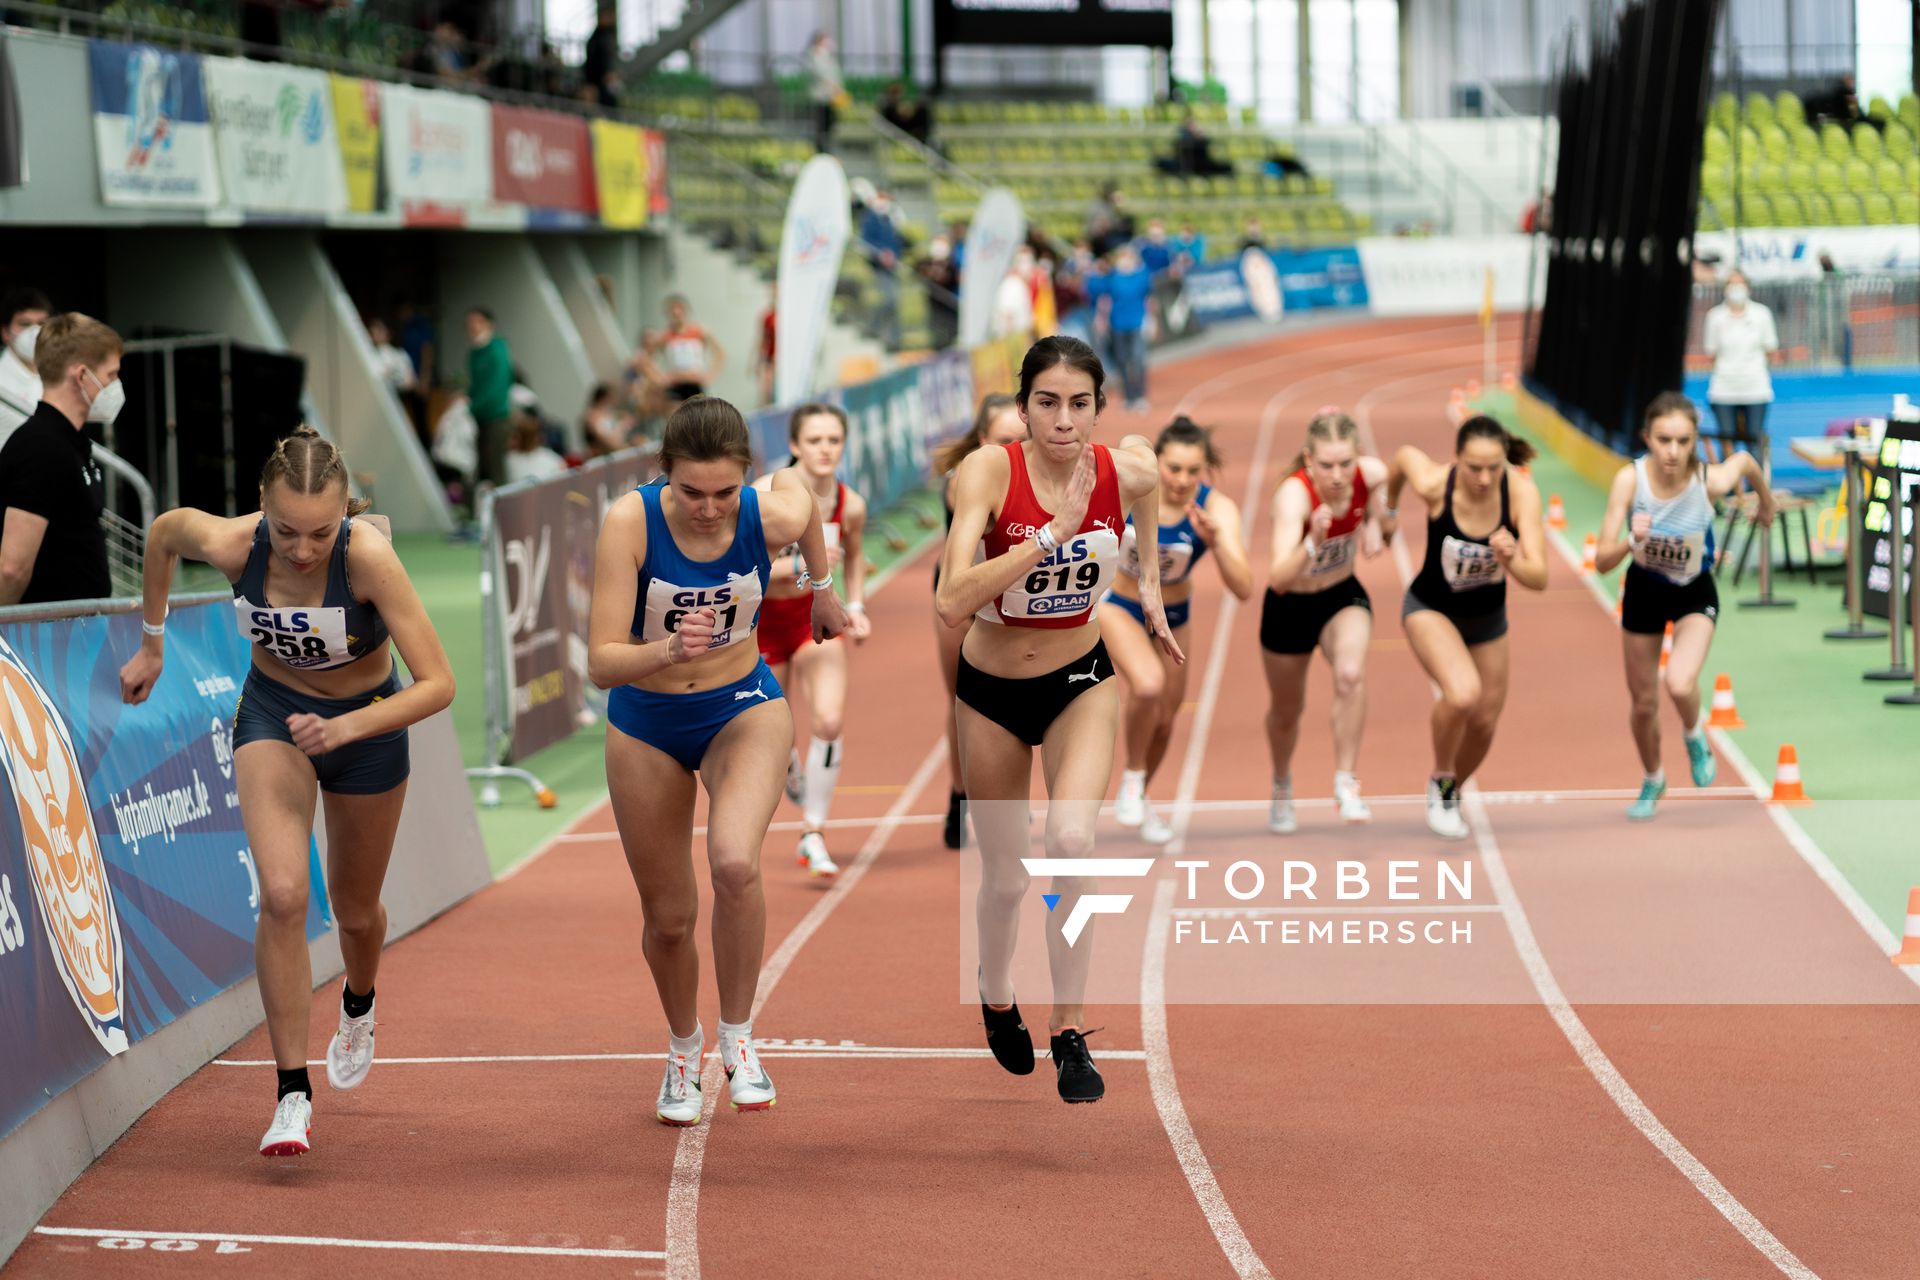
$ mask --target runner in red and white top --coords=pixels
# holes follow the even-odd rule
[[[675,404],[705,393],[724,367],[726,353],[707,330],[691,320],[687,300],[678,294],[667,297],[665,304],[669,327],[665,330],[648,335],[638,362],[639,371]]]
[[[1260,638],[1271,700],[1267,723],[1273,782],[1268,826],[1277,835],[1296,830],[1290,767],[1305,703],[1307,677],[1314,649],[1322,651],[1333,670],[1332,733],[1335,751],[1334,797],[1343,821],[1366,822],[1371,816],[1354,773],[1365,719],[1365,662],[1371,636],[1371,601],[1355,574],[1357,557],[1377,555],[1385,544],[1380,518],[1388,467],[1380,459],[1359,454],[1357,424],[1336,408],[1324,408],[1311,420],[1297,466],[1278,488],[1273,501],[1273,545],[1268,587],[1263,604]]]
[[[793,546],[774,559],[756,633],[761,654],[791,699],[797,680],[809,717],[811,737],[804,759],[796,748],[790,758],[785,787],[787,797],[802,809],[805,827],[797,848],[796,859],[814,877],[831,878],[839,873],[822,835],[842,762],[841,736],[848,690],[848,650],[842,638],[812,644],[810,585],[803,582],[804,563]],[[867,512],[866,500],[836,478],[849,433],[845,413],[836,405],[812,402],[795,409],[789,424],[790,468],[803,480],[820,511],[829,560],[835,576],[843,582],[850,621],[845,635],[859,645],[872,631],[864,606],[865,568],[863,541]],[[773,472],[756,480],[755,487],[771,493]]]
[[[1097,603],[1119,569],[1121,534],[1129,512],[1139,528],[1158,528],[1159,463],[1145,437],[1129,436],[1113,449],[1090,442],[1103,401],[1104,368],[1090,347],[1075,339],[1052,336],[1032,346],[1023,362],[1017,399],[1030,439],[968,455],[957,471],[954,520],[945,547],[936,604],[949,627],[977,617],[962,647],[957,678],[957,715],[968,800],[982,856],[982,880],[976,911],[981,960],[980,991],[989,1047],[1004,1068],[1018,1075],[1034,1070],[1033,1045],[1014,1001],[1011,973],[1020,905],[1026,893],[1032,752],[1041,748],[1049,782],[1044,851],[1049,858],[1082,857],[1092,852],[1094,825],[1110,779],[1119,724],[1119,701],[1097,619]],[[1105,1089],[1084,1041],[1083,1007],[1091,940],[1079,937],[1081,877],[1065,877],[1053,885],[1060,895],[1048,917],[1048,947],[1054,990],[1052,1051],[1059,1094],[1068,1102],[1095,1102]],[[1176,660],[1181,656],[1164,616],[1157,557],[1142,560],[1138,594],[1148,630]]]

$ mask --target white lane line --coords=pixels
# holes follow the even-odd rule
[[[532,850],[512,862],[493,878],[496,884],[513,877],[557,845],[618,839],[617,833],[577,832],[572,830],[609,804],[609,793],[602,787],[587,805],[557,833]],[[937,539],[940,531],[937,527],[926,531],[919,543],[872,577],[866,588],[866,598],[870,601],[902,571],[920,558]],[[770,830],[799,829],[801,824],[778,823],[770,825]],[[696,829],[695,836],[704,836],[705,827]]]
[[[1175,885],[1171,879],[1162,879],[1156,886],[1146,934],[1141,976],[1141,1022],[1151,1095],[1179,1165],[1219,1247],[1240,1280],[1271,1280],[1271,1274],[1245,1233],[1219,1185],[1185,1108],[1174,1066],[1166,1006],[1166,972]],[[1173,835],[1162,855],[1169,861],[1180,856],[1184,847],[1214,714],[1224,682],[1225,667],[1240,602],[1230,591],[1223,594],[1173,808]],[[1297,394],[1291,390],[1273,395],[1264,408],[1241,507],[1243,543],[1250,543],[1280,408]]]
[[[618,842],[618,831],[565,833],[553,839],[560,844],[576,844]],[[860,829],[874,826],[885,820],[882,815],[864,817],[828,819],[822,826],[824,830]],[[945,814],[918,814],[901,817],[896,825],[904,826],[931,825],[945,823]],[[811,828],[804,820],[774,821],[768,825],[768,832],[801,832]],[[695,838],[704,837],[707,831],[706,825],[697,825],[692,833]]]
[[[1787,808],[1770,804],[1771,785],[1724,729],[1708,729],[1709,740],[1725,755],[1745,785],[1746,793],[1761,801],[1765,812],[1799,857],[1837,899],[1883,955],[1890,955],[1901,942]],[[1598,574],[1584,570],[1583,557],[1559,531],[1549,530],[1550,542],[1587,587],[1600,608],[1611,618],[1615,604]],[[1899,972],[1920,987],[1920,966],[1898,966]]]
[[[1519,957],[1548,1012],[1589,1071],[1626,1118],[1676,1168],[1743,1237],[1785,1275],[1801,1280],[1817,1280],[1817,1276],[1772,1233],[1660,1122],[1602,1050],[1564,996],[1538,944],[1493,835],[1489,813],[1470,786],[1465,793],[1465,807],[1470,811],[1473,835]]]
[[[989,1049],[968,1047],[906,1047],[849,1045],[807,1046],[789,1045],[759,1048],[760,1056],[767,1059],[847,1059],[910,1060],[991,1057]],[[607,1063],[665,1061],[666,1053],[605,1053],[449,1056],[377,1059],[382,1066]],[[1144,1050],[1102,1049],[1102,1059],[1143,1061]],[[212,1065],[255,1068],[273,1065],[272,1060],[244,1060],[220,1059]],[[709,1050],[707,1057],[718,1057],[718,1047]],[[324,1065],[324,1059],[310,1061],[309,1066]]]
[[[792,930],[762,967],[750,1019],[756,1018],[798,952],[866,874],[925,787],[947,760],[944,734],[936,742],[884,818],[837,881]],[[670,1280],[697,1280],[700,1274],[698,1246],[698,1196],[708,1134],[711,1122],[682,1129],[677,1144],[666,1209],[667,1275]],[[719,1101],[723,1088],[724,1074],[717,1054],[706,1064],[701,1085],[704,1096]]]
[[[175,1241],[319,1247],[412,1252],[486,1254],[541,1257],[570,1257],[662,1261],[667,1255],[661,1251],[555,1246],[521,1246],[442,1241],[416,1241],[254,1234],[59,1227],[41,1225],[34,1228],[38,1235],[103,1240]]]

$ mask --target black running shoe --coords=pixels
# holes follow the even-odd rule
[[[1051,1037],[1050,1055],[1056,1063],[1057,1085],[1062,1100],[1068,1103],[1089,1103],[1101,1100],[1104,1095],[1104,1083],[1093,1062],[1083,1034],[1072,1028]]]
[[[966,838],[965,818],[966,814],[966,798],[964,792],[951,791],[943,834],[944,845],[951,850],[959,850],[964,847]]]
[[[1008,1072],[1018,1075],[1032,1074],[1036,1067],[1031,1036],[1024,1024],[1016,1002],[1005,1010],[995,1010],[983,1001],[981,1008],[988,1046],[997,1062]]]

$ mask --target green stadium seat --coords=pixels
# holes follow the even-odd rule
[[[1864,219],[1860,200],[1850,193],[1839,193],[1831,196],[1835,225],[1848,226],[1862,225]]]
[[[1896,196],[1907,190],[1906,177],[1901,165],[1895,160],[1883,158],[1874,165],[1874,173],[1878,190],[1890,197]]]
[[[1803,101],[1796,95],[1784,90],[1775,95],[1775,118],[1785,127],[1791,128],[1805,123],[1806,118]]]
[[[1895,160],[1904,160],[1916,154],[1915,134],[1901,122],[1896,120],[1889,123],[1883,137],[1883,147],[1886,156]]]
[[[1810,126],[1802,125],[1790,133],[1795,158],[1811,163],[1824,158],[1824,152],[1818,135]]]
[[[1739,199],[1740,220],[1745,226],[1766,227],[1777,225],[1771,203],[1765,196],[1756,194],[1743,194]]]
[[[1865,113],[1869,119],[1884,122],[1893,118],[1895,113],[1892,105],[1883,96],[1875,95],[1870,101]]]
[[[1747,122],[1757,127],[1772,124],[1775,120],[1773,102],[1763,94],[1749,94],[1745,101],[1745,117]]]
[[[1807,192],[1815,187],[1815,166],[1811,163],[1801,160],[1795,160],[1788,163],[1785,167],[1786,183],[1787,189],[1796,192]]]
[[[1894,202],[1897,222],[1902,225],[1913,224],[1920,224],[1920,194],[1909,192],[1895,197]]]
[[[1795,227],[1808,225],[1804,207],[1799,196],[1791,193],[1772,195],[1771,202],[1774,214],[1781,226]]]
[[[1806,226],[1820,226],[1833,225],[1835,221],[1834,211],[1831,198],[1824,192],[1817,191],[1803,195],[1802,200],[1806,215]]]
[[[1870,225],[1892,225],[1896,220],[1896,213],[1892,199],[1886,194],[1872,193],[1862,197],[1861,204],[1866,223]]]
[[[1865,194],[1878,190],[1877,176],[1873,165],[1864,159],[1856,159],[1849,162],[1846,167],[1847,187],[1853,194]]]
[[[1844,190],[1847,184],[1845,168],[1843,164],[1830,160],[1822,160],[1815,165],[1815,182],[1819,190],[1830,192]]]
[[[1761,130],[1761,140],[1765,156],[1769,161],[1784,162],[1791,157],[1791,143],[1787,131],[1777,126],[1772,126]]]
[[[1733,94],[1723,91],[1715,97],[1710,108],[1709,119],[1720,127],[1723,132],[1730,135],[1738,123],[1738,108]]]
[[[1821,134],[1822,150],[1827,159],[1841,163],[1845,162],[1853,157],[1853,145],[1845,129],[1836,124],[1828,123],[1822,127]]]
[[[1853,143],[1855,154],[1860,158],[1868,161],[1877,160],[1883,153],[1882,134],[1872,124],[1860,123],[1853,128]]]

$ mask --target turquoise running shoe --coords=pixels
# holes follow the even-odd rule
[[[1667,789],[1664,782],[1657,783],[1650,780],[1644,780],[1638,797],[1627,813],[1628,820],[1639,821],[1651,820],[1655,815],[1656,806]]]
[[[1703,735],[1697,738],[1691,737],[1684,738],[1689,757],[1693,783],[1698,787],[1709,787],[1717,778],[1717,760],[1706,737]]]

